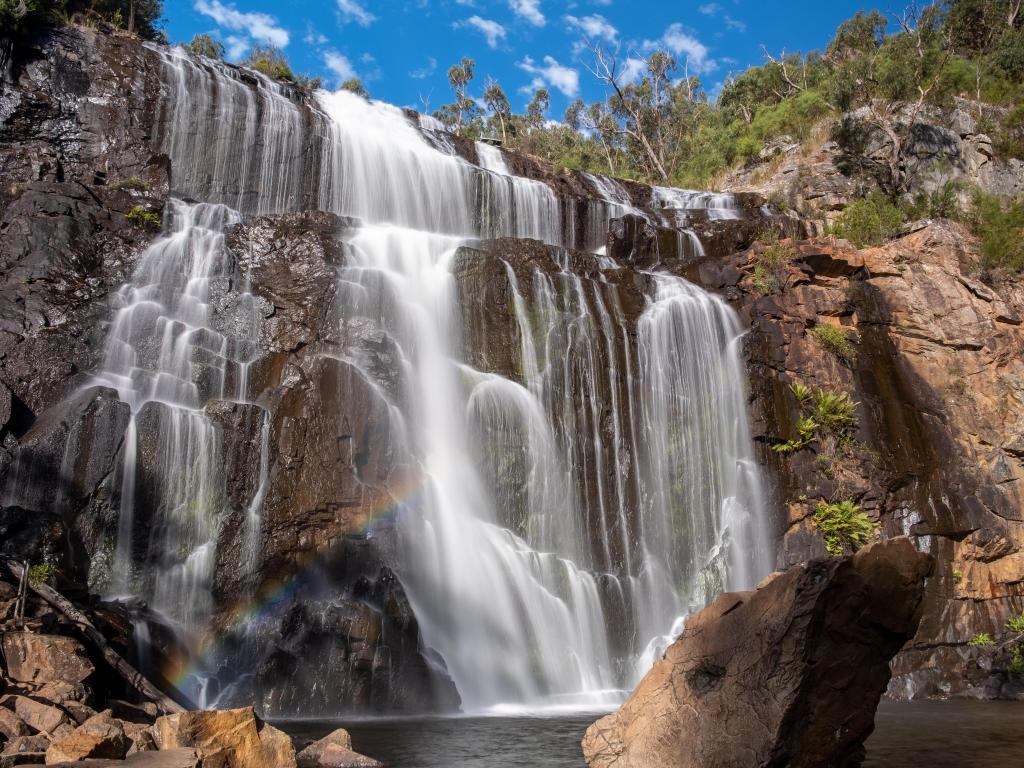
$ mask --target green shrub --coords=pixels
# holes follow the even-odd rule
[[[832,228],[832,233],[839,237],[846,239],[859,248],[881,245],[897,233],[904,223],[903,213],[880,191],[875,189],[866,197],[851,204],[841,213]]]
[[[1010,618],[1007,622],[1006,626],[1011,632],[1020,633],[1024,633],[1024,613]]]
[[[872,538],[878,525],[860,511],[860,507],[851,500],[847,500],[831,503],[820,501],[814,514],[814,524],[824,538],[826,550],[831,556],[840,556],[847,551],[855,552]]]
[[[110,184],[110,188],[116,190],[145,191],[149,190],[149,184],[138,176],[134,176],[127,179],[120,179]]]
[[[208,34],[196,34],[192,39],[188,45],[183,46],[185,50],[194,55],[204,56],[211,59],[218,60],[223,60],[225,53],[225,46]]]
[[[138,228],[154,231],[160,229],[162,221],[160,214],[147,210],[139,205],[131,209],[126,215],[128,221]]]
[[[998,156],[1005,158],[1011,158],[1024,159],[1024,102],[1012,108],[994,132],[993,141],[993,148]]]
[[[752,282],[756,290],[765,295],[773,293],[782,287],[782,270],[784,266],[793,256],[795,252],[791,246],[782,243],[778,233],[773,230],[762,235],[759,239],[760,247],[754,251],[754,266]]]
[[[1012,675],[1019,678],[1024,677],[1024,654],[1018,645],[1010,649],[1010,659],[1008,667],[1008,672]]]
[[[952,578],[957,582],[961,581],[963,576],[962,571],[958,570],[952,570]]]
[[[978,191],[974,196],[970,222],[971,228],[980,241],[982,265],[988,269],[1005,269],[1017,272],[1024,270],[1024,199],[1004,203],[997,197]]]
[[[920,192],[915,197],[913,203],[904,206],[907,216],[912,219],[925,218],[958,220],[963,217],[958,203],[957,194],[961,187],[959,183],[952,181],[947,181],[942,188],[931,193]]]
[[[34,586],[38,586],[45,583],[56,574],[53,566],[47,563],[41,563],[31,566],[28,576],[30,584]]]
[[[994,644],[993,638],[987,633],[979,633],[972,637],[967,643],[969,646],[980,647],[990,646]]]
[[[851,362],[857,357],[857,350],[855,344],[857,340],[856,331],[835,326],[828,323],[819,323],[809,329],[808,333],[812,336],[830,352],[838,358],[846,362]]]
[[[809,445],[812,441],[826,436],[830,437],[840,444],[846,443],[850,438],[850,432],[857,424],[856,408],[858,404],[847,392],[817,388],[812,389],[797,383],[791,386],[802,414],[797,423],[798,437],[773,446],[773,450],[780,453],[788,453]]]
[[[246,57],[241,61],[242,65],[257,71],[272,79],[294,81],[294,76],[286,57],[279,48],[272,46],[254,46]]]

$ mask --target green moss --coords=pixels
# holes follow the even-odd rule
[[[149,184],[137,175],[126,179],[122,179],[115,181],[109,185],[111,189],[118,190],[138,191],[142,192],[150,190]]]
[[[860,510],[860,506],[848,499],[833,503],[819,502],[813,518],[815,526],[824,537],[826,550],[831,556],[840,556],[849,551],[855,551],[871,540],[878,525]]]
[[[140,206],[136,206],[129,211],[126,215],[127,220],[138,228],[153,231],[159,230],[162,222],[161,217],[158,213],[150,211]]]
[[[34,586],[38,586],[47,582],[55,575],[55,570],[53,566],[47,563],[42,563],[31,566],[28,576],[30,584]]]
[[[984,647],[994,645],[994,639],[987,633],[979,633],[972,637],[967,644],[974,647]]]
[[[1012,617],[1007,621],[1006,626],[1009,631],[1016,633],[1024,633],[1024,613],[1020,614],[1020,615]]]
[[[807,331],[831,353],[845,362],[852,362],[857,355],[856,343],[858,339],[855,331],[835,326],[828,323],[818,323]]]

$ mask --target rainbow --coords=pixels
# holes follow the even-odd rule
[[[263,581],[248,597],[238,601],[222,612],[216,628],[209,630],[189,653],[179,653],[168,659],[161,670],[163,678],[178,688],[205,668],[206,662],[220,650],[225,639],[231,636],[236,629],[273,613],[294,599],[301,588],[304,574],[309,573],[332,556],[343,539],[370,535],[379,528],[396,522],[401,511],[418,504],[428,487],[427,477],[413,477],[394,484],[372,505],[360,510],[354,525],[341,539],[335,539],[329,546],[309,549],[300,553],[289,573]]]

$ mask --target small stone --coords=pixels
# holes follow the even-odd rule
[[[337,746],[351,751],[352,745],[350,734],[344,729],[340,728],[307,746],[297,754],[296,759],[298,768],[316,768],[320,756],[328,746]]]

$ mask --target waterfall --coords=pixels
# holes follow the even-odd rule
[[[131,406],[112,591],[139,593],[191,631],[202,631],[211,615],[210,581],[224,500],[217,470],[219,437],[205,407],[214,399],[250,404],[248,368],[257,355],[256,322],[231,335],[215,329],[208,303],[210,282],[233,271],[223,233],[246,215],[316,207],[355,219],[338,284],[342,336],[370,324],[392,341],[400,359],[402,395],[397,410],[416,494],[400,498],[394,566],[417,616],[425,645],[442,658],[468,711],[612,705],[636,679],[638,667],[681,615],[701,606],[721,588],[749,588],[770,569],[763,502],[747,422],[738,320],[726,304],[679,277],[658,273],[631,275],[601,252],[609,218],[630,212],[655,222],[614,180],[588,176],[597,197],[567,206],[547,183],[513,175],[501,150],[478,142],[476,165],[459,156],[434,122],[346,92],[318,94],[311,104],[263,77],[160,50],[165,90],[157,146],[171,158],[173,191],[205,203],[172,202],[165,233],[143,256],[134,277],[121,291],[99,379]],[[517,350],[516,376],[476,369],[465,359],[453,265],[463,248],[493,237],[530,238],[553,246],[529,265],[504,263]],[[739,216],[731,196],[656,188],[653,207],[674,224],[686,224],[692,215]],[[269,477],[271,420],[265,414],[259,438],[258,488],[245,512],[246,552],[258,556],[260,509]],[[140,519],[136,482],[144,453],[155,506]],[[626,285],[640,285],[648,303],[637,319],[622,304]],[[682,229],[678,237],[699,249],[694,233]]]

